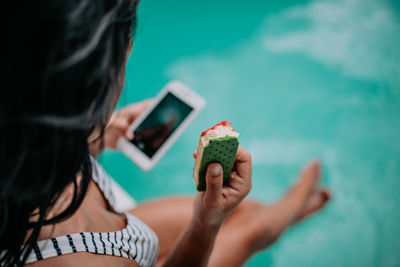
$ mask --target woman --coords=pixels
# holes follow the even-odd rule
[[[286,228],[323,207],[331,195],[328,191],[318,187],[319,165],[316,161],[304,169],[297,184],[278,202],[272,205],[265,205],[244,199],[251,187],[251,159],[249,153],[240,147],[228,187],[222,187],[221,165],[215,163],[209,165],[207,171],[207,191],[194,197],[164,199],[141,205],[129,212],[119,213],[115,211],[112,193],[109,189],[109,179],[95,160],[90,156],[99,153],[103,147],[115,148],[116,141],[121,135],[132,139],[127,130],[128,126],[146,106],[148,102],[131,105],[111,116],[122,90],[126,61],[133,47],[132,34],[136,24],[137,0],[46,0],[24,2],[8,1],[2,9],[7,20],[2,59],[7,68],[2,75],[3,88],[0,92],[0,180],[0,261],[2,266],[140,266],[240,266],[257,251],[264,249],[274,242]]]

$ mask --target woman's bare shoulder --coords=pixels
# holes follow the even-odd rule
[[[141,267],[136,261],[122,257],[106,255],[88,253],[84,252],[80,252],[71,254],[59,256],[24,265],[27,267],[51,267],[55,266],[62,267],[78,266],[97,267]]]

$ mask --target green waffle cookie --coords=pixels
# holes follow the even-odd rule
[[[204,148],[199,170],[199,176],[197,190],[200,191],[206,191],[206,177],[207,165],[214,162],[217,162],[221,164],[223,169],[223,182],[225,186],[230,176],[230,174],[234,164],[239,144],[238,137],[227,136],[226,137],[211,139],[208,144]]]

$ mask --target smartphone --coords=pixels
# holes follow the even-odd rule
[[[118,147],[124,154],[145,171],[151,170],[178,138],[204,107],[206,102],[203,98],[181,82],[176,80],[168,83],[157,96],[153,104],[134,121],[130,128],[134,134],[134,138],[130,141],[125,138],[120,138],[118,142]]]

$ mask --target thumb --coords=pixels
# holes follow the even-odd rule
[[[129,127],[125,133],[125,137],[129,140],[132,140],[134,138],[134,134],[132,130],[131,130]]]
[[[207,168],[206,179],[206,195],[211,198],[218,198],[221,193],[223,181],[223,177],[222,168],[220,164],[218,163],[210,163]]]

